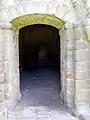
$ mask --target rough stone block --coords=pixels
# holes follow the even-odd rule
[[[72,63],[73,59],[72,55],[68,55],[64,57],[67,57],[67,59],[65,58],[67,60],[67,64],[70,63]]]
[[[74,37],[74,40],[80,40],[81,38],[81,32],[79,26],[76,30],[75,28],[73,33]]]
[[[73,79],[71,79],[67,78],[67,85],[73,85]]]
[[[83,120],[90,120],[90,112],[89,110],[88,114],[84,115],[86,114],[82,114],[81,120],[82,120],[83,117]]]
[[[84,62],[75,62],[75,70],[78,71],[89,71],[90,69],[90,62],[88,61]]]
[[[4,84],[2,84],[4,83],[0,84],[0,92],[4,92]]]
[[[12,86],[12,84],[10,84],[10,88],[9,89],[7,88],[6,90],[9,90],[7,92],[5,92],[5,98],[6,98],[6,100],[12,100],[13,99],[14,102],[16,100],[16,98],[18,98],[19,97],[19,90],[17,86]],[[10,88],[12,88],[10,89]]]
[[[86,71],[82,72],[83,71],[79,72],[81,71],[75,71],[75,79],[78,80],[83,80],[90,79],[90,71]]]
[[[73,69],[71,68],[67,68],[66,75],[68,79],[73,79]]]
[[[5,115],[5,108],[3,111],[1,108],[0,113],[0,120],[8,120]]]
[[[86,80],[85,81],[86,86],[89,86],[90,89],[90,79]]]
[[[0,74],[0,84],[4,83],[4,74]]]
[[[51,14],[55,14],[57,5],[56,5],[52,3],[42,4],[44,3],[39,1],[37,5],[37,2],[34,2],[33,0],[33,2],[26,5],[27,7],[26,9],[24,3],[23,6],[22,6],[24,10],[24,14],[31,13],[35,13],[37,10],[37,13],[44,13],[44,14],[48,12],[48,14],[53,13]],[[53,6],[53,10],[52,8]],[[31,9],[30,10],[30,8],[31,8]]]
[[[56,11],[56,15],[57,17],[61,17],[62,18],[65,14],[67,10],[67,7],[63,6],[65,7],[63,7],[59,5],[58,4]],[[67,25],[66,26],[67,28]]]
[[[12,92],[12,91],[14,87],[15,86],[11,83],[5,83],[5,93],[7,93]]]
[[[15,61],[13,60],[11,61],[4,61],[4,72],[6,73],[10,73],[14,71],[15,67]]]
[[[71,50],[73,46],[73,42],[69,40],[67,40],[67,50]]]
[[[20,13],[19,14],[19,10],[17,6],[10,6],[8,9],[8,10],[12,17],[12,19],[16,18]]]
[[[74,67],[73,61],[68,61],[67,64],[67,68],[71,68],[73,72],[73,65]]]
[[[0,102],[4,101],[4,84],[0,84]]]
[[[2,73],[4,69],[3,62],[4,61],[0,61],[0,73]]]
[[[90,59],[89,56],[89,50],[87,49],[84,49],[80,50],[75,50],[75,61],[79,62],[80,60],[80,62],[84,61],[88,61]]]
[[[74,90],[73,85],[74,84],[67,84],[67,91],[71,97],[73,94]],[[74,97],[72,97],[72,98],[73,98]]]
[[[1,17],[0,17],[0,21],[3,22],[9,22],[10,20],[10,18],[8,17],[10,17],[7,11],[7,8],[3,8],[5,9],[1,9],[0,12],[0,16],[3,16]],[[1,1],[0,0],[0,2],[1,2]],[[7,3],[8,3],[8,2],[7,1]]]
[[[0,102],[4,102],[5,99],[4,92],[0,92]]]
[[[88,88],[87,90],[83,89],[76,89],[76,102],[90,102],[90,90]]]
[[[15,44],[6,42],[5,44],[4,42],[4,60],[7,60],[5,61],[10,60],[14,60],[15,58]]]
[[[86,80],[77,80],[75,81],[76,85],[75,83],[76,89],[89,89],[90,87],[90,85],[86,84]]]
[[[78,50],[83,49],[87,49],[88,47],[88,42],[84,40],[77,40],[76,42],[75,40],[76,48],[74,49]]]
[[[66,52],[68,58],[69,55],[70,56],[72,57],[73,54],[72,49],[71,50],[67,50],[67,54]]]
[[[3,40],[4,42],[8,42],[13,43],[15,41],[14,38],[14,31],[10,30],[3,30],[2,35]]]
[[[73,92],[71,93],[72,92],[67,90],[66,99],[68,107],[72,108],[73,106]]]
[[[74,31],[73,33],[73,29],[69,29],[71,30],[66,30],[66,40],[68,40],[72,41],[74,37],[73,38]]]
[[[13,95],[14,97],[14,93],[11,92],[14,91],[14,85],[12,83],[8,83],[8,85],[6,82],[5,87],[5,96],[6,100],[11,100],[12,98]]]
[[[4,78],[6,83],[12,83],[14,80],[15,75],[15,71],[11,72],[6,72],[4,76],[6,76]]]
[[[0,51],[0,61],[3,61],[3,51]]]

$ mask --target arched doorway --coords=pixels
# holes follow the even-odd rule
[[[42,24],[52,26],[56,28],[57,28],[61,38],[60,41],[61,42],[60,45],[61,45],[60,47],[61,51],[60,51],[61,56],[59,57],[61,57],[61,61],[59,61],[61,70],[61,93],[60,95],[62,99],[65,102],[63,103],[67,103],[67,104],[70,108],[73,107],[74,107],[74,102],[75,102],[73,98],[75,98],[72,96],[76,95],[74,93],[74,84],[72,84],[73,92],[71,88],[70,90],[68,84],[70,83],[68,82],[69,80],[73,83],[74,82],[72,78],[73,76],[73,70],[72,66],[67,66],[69,62],[73,64],[73,56],[72,52],[73,54],[73,49],[69,49],[71,50],[71,54],[69,56],[68,52],[69,52],[67,49],[68,45],[67,47],[67,41],[66,36],[67,38],[66,34],[67,34],[69,38],[69,33],[71,34],[72,30],[73,29],[68,30],[71,32],[68,33],[67,29],[65,29],[65,26],[62,26],[66,23],[64,21],[58,18],[53,15],[43,14],[27,14],[29,15],[24,15],[16,18],[11,21],[11,23],[13,27],[12,30],[13,28],[14,35],[13,37],[15,41],[14,46],[15,44],[15,48],[14,50],[16,51],[15,58],[13,61],[14,62],[17,64],[14,64],[15,70],[16,70],[15,75],[15,83],[14,82],[13,80],[13,86],[14,88],[15,86],[16,90],[14,90],[15,95],[14,93],[11,98],[10,97],[11,103],[8,105],[13,104],[13,102],[14,100],[16,105],[16,103],[20,97],[20,86],[19,69],[19,63],[18,59],[19,57],[18,50],[19,52],[18,46],[18,42],[19,30],[24,27],[29,26],[27,25]],[[16,88],[16,84],[14,84],[17,83],[17,88]],[[67,25],[72,25],[68,23]],[[70,76],[68,76],[66,75],[70,74]],[[66,27],[70,27],[72,26],[68,26]],[[69,72],[67,71],[70,70]],[[73,47],[72,45],[71,47]],[[13,101],[12,99],[13,97]]]
[[[74,110],[78,108],[82,109],[83,108],[78,105],[83,106],[84,111],[85,109],[84,105],[87,106],[86,109],[87,110],[90,100],[89,102],[88,96],[89,92],[87,88],[88,88],[88,85],[84,85],[87,86],[83,88],[84,94],[81,96],[82,91],[76,87],[79,86],[80,89],[80,85],[83,86],[87,81],[90,77],[88,73],[88,69],[84,71],[83,70],[83,66],[85,69],[88,63],[86,62],[88,57],[88,46],[86,47],[81,47],[79,46],[83,46],[79,44],[83,44],[86,46],[82,39],[89,40],[88,36],[89,37],[86,32],[82,30],[83,27],[89,31],[89,25],[90,27],[88,20],[84,20],[87,22],[82,21],[82,17],[84,18],[81,13],[80,10],[78,11],[75,6],[73,8],[73,4],[68,2],[65,3],[65,1],[60,2],[56,0],[57,1],[48,1],[44,3],[43,1],[28,1],[26,2],[22,1],[17,1],[16,5],[15,2],[11,2],[11,0],[8,1],[10,2],[1,2],[1,6],[4,5],[1,9],[0,13],[2,17],[0,18],[1,24],[0,23],[1,28],[0,33],[1,42],[0,47],[1,56],[0,61],[1,70],[0,74],[1,80],[1,89],[0,95],[2,96],[0,100],[1,106],[1,108],[3,108],[3,104],[6,109],[16,104],[19,99],[20,95],[19,73],[18,50],[18,45],[17,43],[19,32],[18,30],[28,25],[39,24],[45,24],[53,26],[59,29],[61,31],[59,31],[61,38],[61,72],[62,70],[61,77],[61,84],[62,90],[61,94],[62,98],[71,110]],[[80,7],[78,3],[76,1],[75,5],[78,6],[81,10],[82,8],[83,3],[82,1],[81,8]],[[67,21],[66,22],[65,26],[63,26],[63,20]],[[61,28],[64,30],[64,36],[62,35]],[[83,60],[81,59],[81,55],[83,55]],[[25,15],[31,13],[33,15]],[[39,14],[37,13],[43,13],[43,15]],[[83,82],[83,79],[85,79],[85,82]],[[84,37],[84,33],[85,35],[87,37]],[[82,66],[81,68],[77,66]],[[11,24],[9,23],[11,20]],[[81,25],[81,21],[83,22]],[[4,7],[5,9],[2,8]],[[85,64],[82,63],[84,62]],[[88,101],[88,106],[87,104]]]
[[[36,106],[54,105],[58,103],[56,102],[56,98],[58,102],[62,102],[60,100],[61,80],[60,73],[61,73],[60,68],[60,39],[59,30],[56,28],[49,25],[39,24],[33,24],[35,25],[31,25],[21,28],[19,31],[19,59],[20,57],[19,64],[20,71],[21,79],[20,77],[21,94],[23,94],[22,99],[21,97],[21,102],[27,101],[29,105]],[[57,106],[60,108],[59,103]],[[54,96],[54,100],[53,99]],[[52,103],[53,101],[53,104]]]
[[[18,65],[19,65],[18,57],[19,59],[18,50],[19,50],[18,47],[18,42],[19,30],[24,27],[29,26],[27,25],[42,24],[52,26],[56,28],[57,28],[61,38],[61,47],[60,45],[61,51],[60,51],[61,53],[61,61],[59,61],[61,69],[61,92],[60,97],[61,95],[62,101],[63,99],[65,104],[66,102],[70,107],[75,105],[73,103],[74,99],[73,98],[72,95],[73,97],[74,93],[74,91],[72,91],[72,94],[68,94],[67,91],[68,93],[67,89],[68,90],[67,82],[66,82],[68,78],[65,78],[68,76],[66,76],[68,71],[66,71],[66,70],[68,66],[67,67],[68,62],[66,58],[65,60],[65,55],[68,59],[69,57],[66,50],[67,50],[67,46],[66,41],[67,41],[66,37],[67,29],[66,30],[64,25],[64,27],[62,26],[66,23],[64,21],[58,18],[53,15],[44,14],[40,14],[36,13],[38,14],[29,14],[21,16],[16,18],[9,22],[12,24],[14,32],[15,45],[16,45],[15,49],[17,52],[16,57],[15,55],[15,60],[17,64],[15,64],[16,66],[15,66],[16,70],[17,70],[16,75],[16,79],[15,77],[17,84],[18,82],[17,87],[18,87],[15,92],[17,98],[15,98],[16,103],[20,97],[20,87],[19,80],[20,82],[19,75],[19,71],[18,73],[19,69],[18,70],[19,66],[16,65]],[[72,54],[71,53],[71,58],[70,62],[72,63],[73,62],[72,58]],[[72,98],[72,99],[69,100],[68,98],[71,98],[71,96]],[[71,28],[70,32],[72,30]],[[69,93],[71,91],[70,89]],[[17,93],[18,90],[18,95]],[[72,50],[71,52],[73,52]],[[71,67],[70,69],[72,69]],[[71,75],[73,75],[72,73]]]

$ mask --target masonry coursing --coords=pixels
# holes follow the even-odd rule
[[[18,42],[18,38],[19,32],[16,28],[16,30],[11,29],[14,27],[10,24],[10,21],[17,17],[22,15],[38,13],[39,14],[49,14],[49,15],[53,14],[57,17],[64,20],[65,24],[62,28],[64,32],[62,35],[60,31],[61,41],[61,81],[62,79],[61,86],[62,86],[61,97],[63,100],[67,105],[67,106],[73,110],[78,111],[78,113],[82,113],[82,109],[84,111],[89,111],[90,101],[90,49],[90,45],[89,43],[90,37],[89,33],[90,29],[90,20],[89,15],[87,15],[81,25],[80,16],[78,21],[77,17],[76,12],[72,5],[70,7],[66,2],[66,6],[62,6],[65,1],[62,1],[62,3],[60,3],[56,0],[54,1],[54,5],[52,0],[43,4],[43,1],[40,2],[39,0],[36,2],[32,0],[32,2],[28,0],[28,2],[17,1],[17,5],[14,0],[10,0],[7,2],[0,1],[0,17],[1,15],[0,19],[0,107],[1,111],[8,109],[14,106],[20,98],[19,69],[19,59]],[[86,115],[88,116],[84,116],[86,120],[90,120],[90,116]],[[85,2],[86,7],[86,11],[89,6],[90,8],[89,3],[87,7],[88,0],[86,4]],[[70,13],[65,14],[65,10],[67,11],[69,9]],[[88,37],[84,36],[86,31]],[[31,7],[33,9],[30,9],[30,5]],[[84,29],[85,31],[82,30]]]

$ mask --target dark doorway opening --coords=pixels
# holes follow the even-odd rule
[[[53,100],[52,100],[56,95],[59,99],[60,97],[60,92],[61,88],[60,79],[60,41],[59,30],[56,28],[49,25],[40,24],[36,24],[34,25],[30,25],[20,29],[19,34],[19,59],[20,67],[20,80],[21,94],[23,94],[23,98],[22,96],[23,101],[28,101],[29,103],[27,104],[32,105],[48,105],[52,104]]]

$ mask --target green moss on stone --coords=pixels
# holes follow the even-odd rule
[[[64,21],[56,17],[55,16],[55,15],[41,14],[26,14],[28,15],[24,15],[16,18],[9,22],[17,29],[19,29],[28,25],[39,24],[43,24],[50,25],[57,28],[58,29],[62,28],[62,26],[66,23]]]

